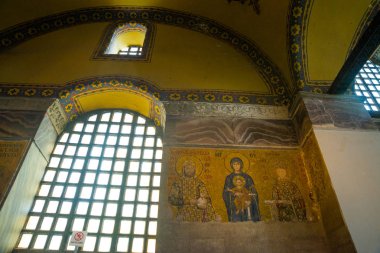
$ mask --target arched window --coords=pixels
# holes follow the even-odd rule
[[[142,23],[131,22],[127,23],[117,23],[112,25],[108,28],[100,46],[95,53],[95,58],[108,58],[115,59],[138,60],[148,60],[150,56],[150,52],[152,47],[154,28],[153,24],[149,23]]]
[[[134,56],[138,56],[142,55],[142,51],[147,31],[146,26],[136,23],[128,23],[124,24],[121,24],[115,29],[114,34],[105,53],[106,54],[114,54]]]
[[[368,60],[356,76],[355,79],[354,91],[357,96],[364,96],[365,98],[364,105],[366,109],[371,112],[378,113],[380,110],[380,67],[374,63],[372,61]]]
[[[87,252],[155,252],[162,150],[162,142],[153,123],[149,120],[135,113],[118,110],[92,112],[84,115],[67,128],[60,136],[57,141],[34,201],[16,247],[16,252],[24,252],[28,250],[52,251],[61,252],[75,249],[67,244],[72,231],[87,231],[88,235],[82,251]]]

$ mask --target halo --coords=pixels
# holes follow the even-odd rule
[[[192,161],[194,162],[196,167],[195,176],[195,177],[199,177],[203,170],[203,165],[201,161],[196,157],[192,156],[182,156],[177,160],[176,165],[176,171],[179,176],[182,176],[183,174],[183,164],[187,161]]]
[[[235,187],[236,185],[237,187],[236,182],[239,178],[243,183],[243,186],[247,185],[246,184],[246,179],[245,181],[244,177],[240,176],[234,176],[233,179],[233,183]]]
[[[233,172],[233,169],[231,167],[230,162],[232,158],[236,157],[240,158],[243,162],[243,167],[242,172],[249,170],[250,166],[250,162],[248,158],[242,154],[240,153],[235,152],[233,153],[229,153],[229,154],[225,156],[225,167],[229,172]]]

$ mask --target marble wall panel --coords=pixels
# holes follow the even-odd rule
[[[338,128],[349,129],[372,130],[379,130],[372,120],[369,114],[365,109],[361,102],[357,97],[341,95],[340,96],[324,95],[312,95],[303,93],[302,97],[310,119],[314,127],[323,128]]]
[[[34,138],[36,145],[38,146],[46,160],[49,160],[50,155],[53,150],[55,143],[56,140],[58,135],[48,115],[46,113],[40,125]]]
[[[295,131],[292,122],[287,120],[269,120],[247,119],[233,119],[232,121],[233,123],[235,140],[235,144],[243,145],[264,146],[297,146],[298,144]]]
[[[64,111],[58,99],[56,99],[47,110],[47,113],[57,133],[59,134],[63,131],[65,127],[68,122],[68,120]]]
[[[8,195],[0,211],[0,252],[12,252],[13,248],[15,245],[25,221],[27,213],[29,212],[34,196],[36,193],[40,181],[47,163],[45,159],[41,154],[34,142],[30,147],[20,168],[16,178]]]
[[[171,144],[192,144],[207,145],[230,144],[235,144],[235,139],[232,121],[216,118],[184,118],[168,117],[167,120],[165,135],[165,143],[170,145]]]
[[[49,98],[36,98],[16,97],[0,97],[0,109],[3,110],[15,110],[36,111],[40,111],[45,112],[50,105],[52,104],[55,99]]]
[[[0,137],[34,137],[35,134],[43,118],[44,113],[40,111],[18,111],[4,110],[0,112]]]
[[[269,120],[251,119],[233,118],[199,117],[195,118],[187,117],[172,117],[168,117],[165,142],[170,145],[186,144],[203,145],[232,145],[255,146],[297,146],[298,142],[292,122],[287,120]]]
[[[302,145],[307,135],[308,135],[312,128],[312,123],[308,115],[308,112],[303,101],[304,100],[299,99],[296,103],[294,108],[292,110],[292,116],[293,114],[292,120],[299,144]]]

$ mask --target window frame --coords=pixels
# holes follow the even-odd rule
[[[134,55],[112,54],[105,54],[110,44],[115,32],[120,25],[127,23],[126,21],[120,21],[112,24],[107,27],[104,32],[101,40],[93,54],[92,59],[97,60],[112,60],[135,61],[146,61],[150,63],[153,46],[154,39],[156,32],[156,28],[155,24],[146,21],[142,22],[136,22],[143,25],[147,28],[147,31],[145,37],[141,55]]]
[[[374,78],[368,76],[367,78],[362,76],[364,74],[369,74],[376,75],[380,76],[380,66],[368,59],[366,62],[355,76],[351,91],[355,95],[363,100],[363,105],[371,106],[370,105],[367,99],[369,98],[373,100],[375,106],[377,106],[378,111],[374,111],[371,107],[371,110],[365,109],[371,116],[376,118],[380,117],[380,96],[376,97],[373,92],[380,94],[380,77],[374,76]],[[376,80],[379,84],[374,84],[371,80]],[[375,90],[372,90],[368,87],[373,85]],[[373,73],[371,69],[376,69],[377,73]],[[373,67],[367,66],[369,64],[375,65]],[[367,96],[362,92],[367,92],[369,96]],[[366,71],[367,68],[370,69],[370,72]],[[367,83],[366,80],[368,80],[372,83]]]
[[[83,229],[87,227],[91,218],[99,220],[98,233],[88,233],[96,236],[95,250],[86,252],[103,252],[98,250],[101,237],[110,237],[112,242],[110,252],[116,252],[118,241],[121,237],[129,239],[127,252],[131,252],[134,238],[144,238],[143,253],[147,250],[149,238],[157,241],[158,210],[156,217],[150,217],[150,209],[152,205],[159,207],[160,183],[154,186],[154,180],[157,175],[161,182],[162,176],[163,146],[162,141],[162,129],[156,126],[152,120],[136,112],[123,109],[109,109],[92,111],[83,115],[67,126],[57,139],[50,159],[33,200],[33,204],[30,210],[13,252],[47,252],[71,252],[75,250],[66,250],[75,218],[84,218]],[[125,161],[124,170],[115,172],[114,166],[108,170],[101,170],[101,164],[103,160]],[[111,183],[112,175],[121,174],[118,199],[109,201],[110,189],[117,188]],[[135,136],[142,137],[141,153],[140,158],[132,158],[133,141]],[[128,137],[128,145],[123,144],[128,150],[125,157],[117,157],[116,152],[120,145],[120,137]],[[103,134],[95,131],[85,132],[85,126],[89,123],[94,125],[94,129],[98,129],[99,125],[103,123],[108,123],[107,131]],[[23,233],[29,233],[33,235],[28,248],[17,248]],[[37,235],[47,235],[44,249],[31,249],[35,242]],[[137,236],[133,234],[135,221],[145,221],[144,234]],[[62,236],[59,250],[48,250],[49,245],[54,235]],[[101,233],[104,220],[114,220],[113,233]],[[91,209],[94,203],[104,203],[101,216],[90,215]],[[117,210],[115,216],[105,216],[106,205],[110,203],[117,203]],[[130,232],[126,234],[120,233],[121,220],[131,220]],[[39,229],[45,217],[53,217],[53,221],[48,230],[43,231]],[[30,217],[36,215],[40,216],[35,229],[26,229]],[[64,231],[53,231],[59,218],[67,218]],[[91,198],[84,199],[80,196],[84,187],[87,187],[92,184]],[[145,204],[147,209],[145,218],[136,216],[137,206]],[[125,203],[129,204],[133,203],[132,217],[122,215]],[[45,200],[42,212],[32,212],[37,199]],[[105,188],[106,194],[102,201],[95,199],[95,191],[99,188]],[[70,212],[64,215],[60,214],[64,200],[71,203]],[[79,202],[84,202],[88,204],[85,214],[76,214]],[[76,184],[75,196],[71,198],[63,197],[67,192],[67,188]],[[128,201],[125,196],[127,189],[135,188],[135,196],[133,201]],[[114,157],[107,157],[103,156],[107,146],[114,146]],[[136,186],[127,185],[127,178],[130,174],[137,176]],[[50,183],[47,197],[38,195],[42,186]],[[145,202],[138,199],[139,190],[148,190],[148,196]],[[64,169],[60,168],[64,158],[72,158],[72,162],[69,168]],[[63,191],[60,197],[52,197],[55,186],[63,186]],[[48,206],[52,200],[58,202],[55,212],[47,213]],[[102,146],[102,154],[97,157],[90,154],[94,147]],[[140,178],[145,175],[149,175],[149,186],[140,186]],[[96,170],[92,170],[88,168],[91,159],[98,159],[99,163]],[[87,173],[95,173],[94,182],[88,184],[84,181]],[[81,169],[73,169],[75,159],[83,159],[84,163]],[[107,184],[99,184],[98,180],[101,173],[108,174]],[[143,151],[147,148],[153,151],[153,158],[143,158]],[[131,161],[139,161],[137,172],[129,171]],[[149,222],[155,222],[156,226],[155,236],[149,234]],[[113,122],[112,117],[115,112],[121,112],[122,116],[119,122]],[[85,156],[78,156],[78,149],[83,146],[88,148]],[[117,136],[116,143],[112,145],[106,143],[109,136]],[[111,124],[119,125],[119,133],[110,133]],[[149,172],[141,171],[144,161],[151,164]],[[51,182],[44,179],[48,171],[55,171]],[[69,182],[73,173],[79,173],[78,183]],[[70,155],[66,153],[70,145],[76,145],[75,154]],[[53,157],[60,157],[59,163],[55,168],[50,164]],[[66,178],[63,183],[57,181],[61,172],[67,172]],[[97,135],[104,135],[103,144],[96,144],[95,140]],[[84,135],[91,135],[90,143],[85,144],[81,143]],[[131,125],[130,133],[122,133],[122,125]],[[101,117],[106,113],[110,113],[110,120],[101,122]],[[144,126],[144,134],[136,134],[135,130],[140,126]],[[73,134],[81,135],[76,143],[70,142]],[[132,114],[132,123],[125,122],[125,114]],[[155,202],[151,200],[153,192],[158,190],[158,198]],[[144,145],[147,138],[153,139],[152,147]],[[61,154],[55,154],[59,144],[64,146]],[[83,123],[83,127],[79,132],[74,130],[78,123]],[[154,127],[155,131],[153,135],[147,133],[149,127]],[[65,142],[60,141],[66,133],[69,137]],[[92,124],[89,119],[94,115],[98,116]],[[157,150],[161,150],[161,158],[156,158]],[[156,171],[155,166],[158,162],[160,169]],[[142,117],[145,123],[138,123]],[[161,144],[157,145],[160,139]]]

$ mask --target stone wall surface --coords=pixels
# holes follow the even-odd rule
[[[189,223],[172,223],[160,221],[159,223],[158,238],[157,253],[175,253],[179,252],[184,253],[237,253],[295,253],[330,253],[329,249],[325,242],[323,228],[320,223],[269,223],[265,222],[253,223],[249,222],[239,223],[209,223],[205,224]]]

